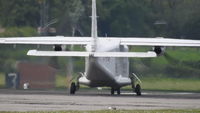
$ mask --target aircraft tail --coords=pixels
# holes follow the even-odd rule
[[[97,11],[96,4],[96,0],[92,0],[92,18],[91,16],[92,21],[91,34],[92,39],[93,37],[92,46],[92,52],[95,52],[96,48],[96,44],[98,36],[97,25]]]
[[[97,31],[98,33],[97,28],[97,13],[96,4],[96,0],[92,0],[92,25],[91,34],[92,38],[97,38],[98,36],[98,34]]]

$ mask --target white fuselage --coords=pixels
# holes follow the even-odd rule
[[[85,75],[79,79],[79,83],[90,86],[91,87],[100,87],[105,86],[109,87],[118,88],[127,85],[131,84],[131,81],[129,77],[129,63],[128,58],[124,58],[106,57],[93,57],[91,53],[91,56],[86,58],[85,65]],[[128,47],[126,46],[121,46],[120,47],[119,42],[114,42],[110,40],[101,40],[97,38],[96,41],[95,52],[126,52],[128,51]],[[85,47],[87,51],[91,51],[93,46],[89,45]]]

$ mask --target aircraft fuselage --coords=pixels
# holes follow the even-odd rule
[[[126,85],[130,85],[131,83],[131,81],[129,77],[129,63],[128,58],[124,58],[108,57],[93,57],[91,53],[91,56],[87,57],[86,58],[85,71],[85,76],[80,78],[79,81],[82,84],[87,85],[91,87],[101,87],[106,86],[108,87],[119,88]],[[103,40],[97,39],[96,42],[95,52],[126,52],[128,51],[128,47],[126,46],[121,46],[120,47],[119,42],[114,42],[110,40]],[[92,47],[91,46],[87,46],[86,49],[87,51],[91,51],[92,49]]]

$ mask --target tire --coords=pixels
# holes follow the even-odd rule
[[[117,89],[117,94],[120,95],[121,93],[120,89],[121,88]]]
[[[135,88],[135,92],[137,96],[141,96],[141,87],[138,83]]]
[[[70,88],[70,94],[75,94],[76,88],[76,86],[74,82],[72,82]]]
[[[114,95],[115,90],[113,89],[115,88],[111,88],[111,95]]]

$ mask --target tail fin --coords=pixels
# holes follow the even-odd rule
[[[92,0],[92,24],[91,35],[93,38],[97,38],[98,37],[97,28],[97,13],[96,4],[96,0]]]
[[[95,52],[96,48],[96,42],[98,37],[97,24],[97,11],[96,4],[96,0],[92,0],[92,19],[91,17],[92,21],[91,36],[93,38],[92,47],[92,52]]]

